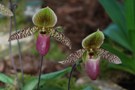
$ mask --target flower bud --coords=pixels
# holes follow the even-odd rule
[[[104,39],[104,36],[102,32],[98,30],[97,31],[91,34],[85,38],[83,39],[82,43],[82,47],[89,50],[90,49],[96,49],[100,47],[103,43]]]
[[[47,7],[42,9],[41,9],[36,13],[34,15],[32,19],[33,23],[37,26],[41,27],[45,26],[46,27],[54,27],[57,22],[57,17],[53,10],[51,8]]]
[[[13,12],[9,9],[0,3],[0,14],[4,15],[5,16],[13,16]]]
[[[93,58],[89,58],[85,63],[85,69],[87,74],[92,80],[96,80],[99,74],[100,68],[99,70],[100,64],[99,66],[100,62],[100,57],[99,57],[95,59]]]
[[[39,34],[37,38],[36,44],[36,48],[39,53],[43,56],[47,54],[49,50],[50,46],[50,36],[45,34]]]

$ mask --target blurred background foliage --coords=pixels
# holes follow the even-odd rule
[[[112,40],[108,40],[108,42],[103,45],[104,48],[114,53],[120,57],[123,63],[124,64],[118,65],[112,65],[110,66],[119,69],[124,70],[135,75],[135,65],[134,67],[135,61],[135,39],[134,41],[135,35],[135,12],[134,14],[135,7],[134,3],[135,4],[133,0],[130,0],[126,1],[126,0],[122,3],[114,0],[109,1],[105,0],[100,0],[100,2],[106,11],[108,15],[109,15],[113,22],[104,30],[105,35],[111,39]]]
[[[42,71],[43,73],[43,79],[41,85],[43,90],[67,90],[67,82],[69,75],[70,68],[64,69],[69,65],[63,65],[56,63],[60,60],[64,60],[69,53],[81,48],[81,42],[84,37],[93,32],[97,30],[98,28],[103,31],[106,37],[105,42],[102,47],[111,52],[119,56],[122,61],[121,65],[108,64],[107,61],[102,61],[100,77],[96,81],[92,81],[87,78],[84,71],[75,70],[73,74],[73,78],[71,84],[71,90],[123,90],[127,89],[128,90],[134,90],[135,88],[135,38],[135,1],[133,0],[63,0],[12,0],[17,2],[17,7],[16,11],[17,25],[18,30],[25,27],[33,25],[31,19],[33,14],[38,10],[43,7],[49,6],[51,8],[55,11],[58,17],[58,22],[56,26],[60,26],[65,27],[63,31],[67,37],[71,39],[73,47],[71,51],[66,47],[63,46],[59,43],[55,41],[51,40],[51,47],[49,52],[45,58]],[[0,15],[0,73],[0,90],[15,90],[16,80],[14,80],[14,72],[10,61],[9,54],[8,44],[9,20],[7,17]],[[23,61],[25,76],[25,86],[22,90],[33,90],[37,82],[36,80],[38,73],[38,65],[40,57],[35,48],[35,40],[34,35],[30,37],[25,39],[20,40],[21,42],[21,48],[23,57]],[[15,59],[18,72],[20,72],[20,67],[18,60],[18,52],[16,46],[16,41],[12,41],[13,49],[13,54]],[[2,0],[1,3],[8,7],[9,5],[8,0]],[[53,72],[52,74],[48,76],[48,73],[50,73]],[[49,78],[48,80],[45,78]],[[34,79],[34,83],[32,83]],[[63,70],[65,71],[60,71]]]

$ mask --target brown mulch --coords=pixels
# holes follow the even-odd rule
[[[26,53],[22,55],[23,65],[23,69],[25,74],[38,75],[39,71],[40,58],[41,57],[37,56],[27,53]],[[42,69],[42,73],[47,73],[52,72],[63,69],[64,68],[66,67],[62,65],[57,62],[56,62],[52,60],[53,61],[49,60],[45,60],[44,58]],[[8,60],[2,60],[0,63],[1,64],[0,71],[1,72],[8,74],[14,74],[15,72],[13,68],[11,60],[10,59]],[[21,65],[19,63],[19,57],[18,55],[14,57],[15,61],[15,65],[17,69],[18,72],[21,72]]]

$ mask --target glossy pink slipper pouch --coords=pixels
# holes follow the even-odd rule
[[[47,54],[49,50],[50,46],[50,36],[45,34],[39,34],[36,42],[36,48],[39,53],[43,56]]]
[[[100,70],[100,57],[99,57],[95,59],[92,58],[92,59],[89,58],[85,63],[85,69],[87,74],[92,80],[96,80],[99,74]]]

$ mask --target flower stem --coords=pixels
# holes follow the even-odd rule
[[[18,83],[19,83],[18,74],[17,76],[17,71],[14,59],[12,53],[12,46],[11,48],[12,45],[10,40],[9,42],[9,50],[12,66],[13,64],[13,68],[15,72],[15,76]],[[13,18],[11,16],[10,19],[10,27],[8,28],[10,28],[9,32],[9,36],[11,36],[12,28],[12,22]],[[9,0],[10,6],[11,11],[12,9],[12,2],[13,1]]]
[[[74,64],[73,64],[70,74],[68,81],[68,90],[70,90],[70,83],[72,75],[72,73],[76,67],[76,63]]]
[[[37,90],[41,90],[39,88],[41,75],[42,71],[42,66],[43,60],[43,56],[41,56],[41,59],[39,67],[40,67],[39,70],[39,75],[38,79]]]
[[[23,66],[22,57],[21,46],[19,40],[17,39],[18,48],[19,54],[19,61],[21,69],[21,74],[22,72],[21,78],[22,76],[21,80],[22,78],[21,82],[22,80],[22,86],[24,82],[24,77]],[[17,25],[16,20],[15,7],[17,6],[13,6],[14,9],[12,11],[14,16],[13,17],[14,24],[16,32],[17,32]],[[14,3],[14,5],[15,5],[15,4]]]

